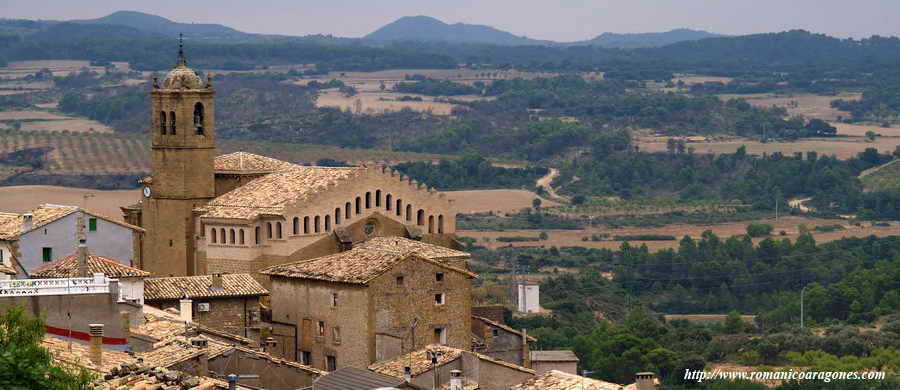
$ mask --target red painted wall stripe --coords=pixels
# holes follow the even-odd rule
[[[90,337],[89,333],[77,331],[71,331],[67,329],[53,327],[48,325],[45,325],[46,332],[51,334],[64,337],[69,337],[80,340],[86,341],[90,341]],[[108,345],[127,345],[127,339],[121,338],[104,337],[102,339],[102,343]]]

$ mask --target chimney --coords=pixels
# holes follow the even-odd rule
[[[26,213],[22,215],[23,218],[22,231],[26,231],[31,229],[34,225],[33,224],[33,214],[31,213]]]
[[[202,353],[198,358],[199,359],[199,363],[198,372],[194,375],[201,376],[208,376],[209,374],[208,364],[209,360],[208,349],[208,340],[201,337],[197,337],[191,340],[191,344],[195,347],[201,349]]]
[[[461,371],[459,370],[452,370],[451,373],[450,386],[450,390],[463,390],[462,383]]]
[[[211,289],[222,290],[223,288],[222,278],[222,274],[218,273],[216,273],[211,275],[212,282],[210,287]]]
[[[91,362],[98,368],[102,365],[102,342],[104,331],[104,324],[89,324],[90,339],[89,354]]]
[[[657,389],[655,378],[655,374],[652,372],[640,372],[636,374],[635,373],[636,390],[653,390]]]
[[[192,300],[186,296],[180,300],[180,320],[187,322],[193,322],[192,313]]]
[[[527,368],[532,368],[530,356],[530,348],[528,342],[527,329],[523,328],[521,332],[522,338],[522,346],[521,350],[522,356],[522,365]]]
[[[121,310],[120,315],[122,322],[123,332],[126,336],[130,336],[130,324],[131,322],[130,317],[130,313],[127,311],[122,311]]]
[[[83,237],[79,239],[78,249],[78,253],[77,276],[82,278],[86,277],[90,277],[91,275],[88,265],[88,249],[84,238]]]
[[[407,365],[407,366],[404,367],[404,379],[407,384],[410,384],[412,380],[412,374],[411,367]]]

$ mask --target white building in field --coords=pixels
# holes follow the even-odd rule
[[[0,271],[8,267],[20,278],[28,278],[35,269],[76,253],[78,241],[76,237],[78,230],[79,220],[83,220],[83,228],[92,254],[116,260],[121,264],[129,266],[140,267],[140,250],[135,248],[135,235],[140,235],[144,232],[142,228],[112,219],[75,206],[44,204],[25,214],[0,213],[0,266]]]
[[[540,313],[540,298],[539,285],[537,284],[522,283],[517,285],[517,311],[524,313]]]

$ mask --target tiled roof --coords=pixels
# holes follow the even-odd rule
[[[433,367],[440,367],[455,360],[461,356],[465,351],[461,349],[440,345],[428,345],[426,347],[392,359],[374,363],[368,366],[369,370],[386,375],[402,378],[404,374],[404,369],[407,365],[411,367],[412,375],[414,377],[432,370],[432,363],[428,356],[427,351],[437,351],[441,354],[438,357],[437,364]],[[476,352],[468,352],[485,361],[512,369],[527,373],[534,374],[534,370],[511,363],[507,362]]]
[[[511,387],[510,390],[611,390],[619,390],[624,388],[621,385],[570,374],[555,370],[551,370],[518,385]]]
[[[212,288],[212,275],[206,275],[179,277],[149,278],[144,281],[144,295],[145,301],[169,300],[180,299],[186,295],[192,299],[201,298],[256,296],[268,295],[269,291],[264,288],[249,274],[223,274],[222,279],[222,288]]]
[[[286,170],[273,173],[253,180],[246,184],[216,198],[206,205],[198,208],[205,217],[218,218],[253,219],[260,215],[282,215],[287,205],[306,200],[311,196],[323,191],[336,184],[350,180],[365,171],[365,168],[345,168],[297,166]]]
[[[87,215],[95,217],[134,230],[144,232],[143,228],[136,226],[101,215],[89,210],[81,209],[75,206],[48,204],[43,204],[30,211],[32,215],[32,227],[27,230],[23,230],[24,214],[0,213],[0,239],[12,239],[24,233],[35,230],[77,211],[81,210]]]
[[[141,368],[135,372],[129,371],[116,377],[93,383],[90,388],[96,390],[144,390],[148,389],[161,390],[227,390],[228,383],[214,378],[193,376],[177,371],[158,368]],[[249,389],[238,384],[237,389],[242,390]]]
[[[273,172],[298,166],[299,165],[268,157],[245,152],[237,152],[218,156],[214,160],[214,169],[217,171],[242,172]]]
[[[579,360],[573,351],[567,350],[554,350],[550,351],[531,351],[531,360],[534,362],[578,362]]]
[[[390,360],[386,360],[374,363],[368,366],[368,369],[374,372],[398,378],[403,378],[404,374],[404,369],[407,365],[411,367],[413,377],[420,375],[432,369],[432,363],[426,351],[436,351],[440,353],[438,357],[437,364],[433,367],[440,367],[455,360],[461,356],[463,351],[460,349],[439,345],[429,345],[424,348],[402,355]]]
[[[374,279],[393,268],[397,264],[406,260],[417,260],[427,262],[454,271],[464,274],[472,278],[477,278],[477,275],[468,271],[426,258],[414,253],[403,254],[402,252],[357,248],[351,250],[308,260],[272,266],[259,271],[260,273],[275,276],[304,279],[310,279],[353,284],[367,284]]]
[[[49,336],[44,336],[41,346],[49,351],[55,360],[63,365],[71,365],[83,367],[91,370],[103,373],[109,373],[112,369],[125,364],[133,364],[137,362],[135,358],[124,352],[115,350],[103,349],[102,364],[99,366],[94,365],[90,358],[89,350],[89,346],[76,341],[70,341],[55,337]]]
[[[463,381],[461,390],[480,390],[479,382],[472,381],[467,378],[463,377],[462,380]],[[442,386],[437,390],[451,390],[451,384],[452,383],[448,382]]]
[[[187,337],[172,337],[154,344],[152,349],[142,353],[137,354],[136,357],[155,366],[169,368],[175,365],[195,358],[206,352],[210,355],[217,355],[231,348],[229,345],[204,336],[196,336],[207,340],[207,351],[192,345]]]
[[[402,379],[384,375],[369,371],[350,367],[344,367],[317,379],[314,383],[315,388],[321,390],[371,389],[386,388],[394,388],[404,383]]]
[[[123,265],[114,260],[93,254],[89,254],[87,261],[88,269],[90,274],[97,273],[101,273],[110,278],[149,277],[150,273],[142,270]],[[31,277],[42,278],[65,278],[78,277],[78,254],[76,253],[37,268],[31,272]]]
[[[467,259],[471,257],[469,253],[456,250],[433,244],[423,242],[402,237],[374,237],[354,246],[358,248],[405,253],[414,252],[421,256],[435,260],[442,259]]]
[[[280,358],[264,352],[241,346],[232,345],[226,348],[218,350],[214,352],[210,350],[209,358],[212,359],[221,355],[229,351],[237,351],[243,353],[245,357],[249,357],[255,359],[264,359],[275,365],[285,366],[289,366],[316,376],[324,376],[329,374],[329,372],[309,366],[290,360]]]
[[[4,264],[0,264],[0,273],[1,273],[9,275],[15,275],[18,273],[11,266]]]
[[[508,326],[483,317],[476,316],[472,316],[473,319],[479,320],[490,326],[498,328],[503,330],[517,335],[520,337],[523,336],[521,332],[513,328]],[[539,341],[535,338],[530,336],[526,336],[529,342],[536,342]]]

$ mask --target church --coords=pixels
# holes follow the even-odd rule
[[[134,245],[141,251],[137,266],[156,276],[179,276],[224,273],[250,273],[267,282],[257,271],[267,267],[342,252],[373,237],[402,237],[449,247],[455,244],[455,213],[452,202],[443,194],[384,166],[336,167],[304,166],[244,152],[216,156],[215,93],[211,78],[204,80],[188,66],[181,48],[176,65],[161,82],[155,78],[150,93],[152,175],[140,181],[143,198],[140,203],[122,208],[126,221],[147,231]]]

